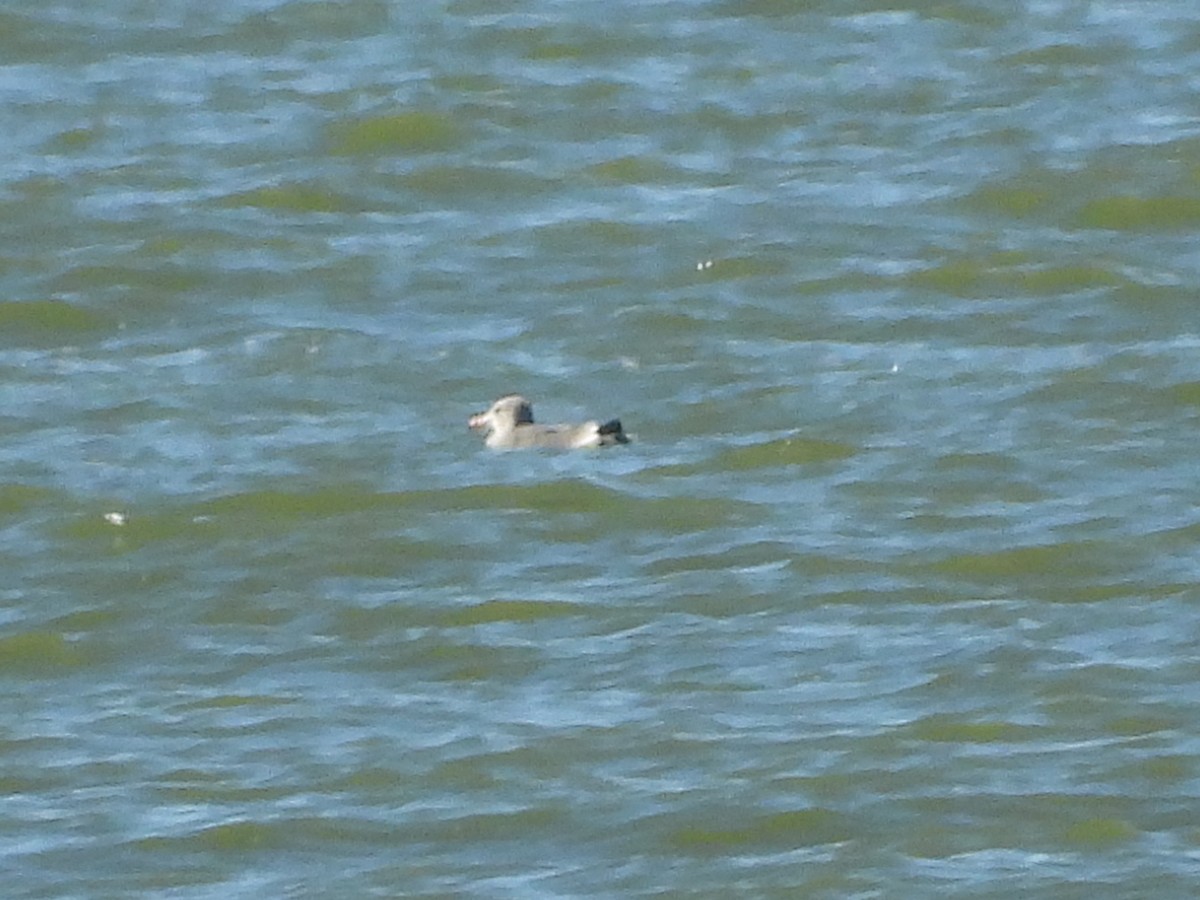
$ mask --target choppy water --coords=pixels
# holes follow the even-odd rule
[[[1200,875],[1200,703],[1197,425],[1200,421],[1200,12],[1191,0],[997,3],[659,2],[63,2],[0,9],[0,684],[0,865],[6,897],[995,897],[1189,897]],[[637,443],[606,454],[488,454],[465,428],[466,416],[511,389],[528,393],[544,419],[620,415]]]

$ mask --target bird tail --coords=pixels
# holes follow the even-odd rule
[[[603,441],[606,438],[610,441],[618,443],[628,443],[629,439],[624,432],[622,425],[619,419],[613,419],[598,426],[598,433]]]

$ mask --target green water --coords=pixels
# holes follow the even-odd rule
[[[3,9],[0,16],[0,573],[0,873],[10,898],[179,897],[1191,897],[1200,871],[1197,604],[1200,152],[1193,75],[1200,57],[1200,17],[1189,2],[858,3],[656,2],[98,2]],[[470,413],[517,389],[547,422],[620,416],[634,443],[607,453],[489,453],[465,425]]]

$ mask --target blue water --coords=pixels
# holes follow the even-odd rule
[[[293,2],[93,3],[3,9],[0,16],[0,548],[0,871],[9,897],[967,897],[1190,897],[1200,873],[1195,432],[1199,417],[1200,130],[1195,98],[1200,16],[1190,3],[1034,2],[923,5],[760,2]],[[526,393],[545,422],[620,416],[634,443],[599,453],[489,453],[465,420],[509,391]]]

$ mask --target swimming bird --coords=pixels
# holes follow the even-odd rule
[[[593,420],[578,424],[543,425],[534,423],[531,403],[523,396],[512,394],[497,399],[486,411],[471,416],[468,421],[469,428],[484,432],[486,446],[496,449],[528,448],[532,447],[565,450],[629,443],[619,420],[615,419],[602,423]]]

